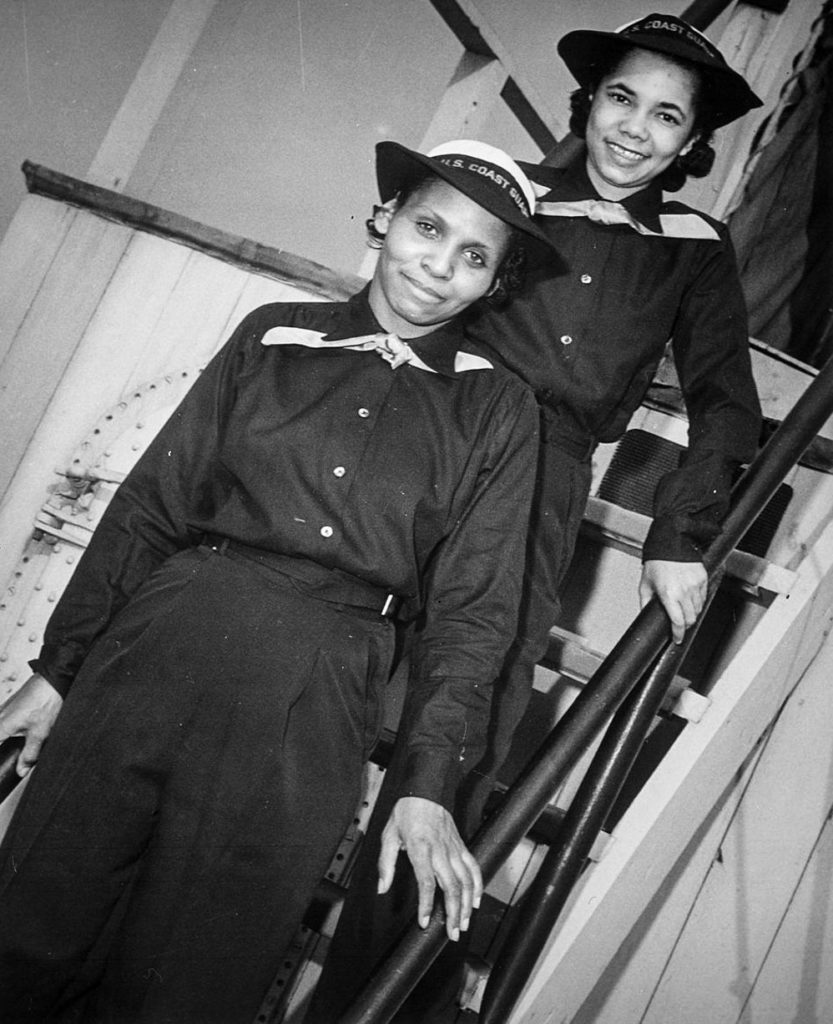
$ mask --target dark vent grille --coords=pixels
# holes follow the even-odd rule
[[[599,486],[598,497],[602,499],[647,516],[652,516],[654,495],[660,479],[667,473],[677,468],[685,447],[641,429],[627,431],[618,444],[608,468]]]

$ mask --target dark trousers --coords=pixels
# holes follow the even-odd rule
[[[393,630],[383,618],[307,597],[297,583],[201,548],[173,557],[147,582],[88,657],[61,712],[0,851],[0,1017],[4,1022],[76,1020],[131,1024],[250,1024],[309,900],[352,816],[359,794],[362,765],[380,726],[380,689],[389,676]]]
[[[523,598],[517,635],[495,687],[487,754],[462,784],[455,815],[463,837],[470,838],[481,823],[484,806],[510,749],[513,734],[527,706],[532,688],[534,669],[546,650],[549,631],[559,616],[559,589],[570,562],[589,491],[592,471],[588,460],[575,458],[554,445],[541,445],[527,553]],[[398,743],[372,816],[324,967],[304,1024],[335,1024],[378,964],[416,918],[416,891],[410,870],[401,862],[392,891],[381,897],[375,894],[381,833],[398,790],[402,758]],[[458,993],[466,944],[464,935],[459,944],[449,943],[395,1019],[400,1024],[434,1024],[453,1019],[451,1008]],[[407,731],[407,703],[399,733]]]

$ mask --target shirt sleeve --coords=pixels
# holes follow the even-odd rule
[[[655,517],[643,549],[643,558],[696,562],[720,530],[720,523],[727,511],[734,470],[756,454],[761,425],[761,411],[751,369],[746,309],[731,243],[725,228],[720,224],[721,242],[703,244],[704,257],[685,294],[674,327],[672,346],[689,419],[689,442],[679,468],[663,477],[657,489],[654,506]]]
[[[189,521],[199,519],[200,505],[211,499],[205,482],[212,479],[218,436],[234,398],[234,380],[241,342],[250,336],[255,314],[244,320],[223,349],[214,357],[117,490],[102,517],[46,627],[42,649],[31,665],[64,696],[92,645],[156,567],[177,550],[192,546],[196,539],[189,528]]]
[[[425,618],[414,650],[405,712],[407,760],[400,794],[428,798],[451,810],[460,780],[484,755],[493,684],[515,632],[522,584],[525,545],[538,448],[537,408],[532,394],[516,380],[491,419],[487,439],[483,440],[480,468],[471,498],[437,551],[425,581]]]

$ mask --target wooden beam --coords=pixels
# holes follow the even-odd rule
[[[174,0],[134,79],[86,175],[90,183],[113,189],[122,189],[135,168],[160,115],[218,0]]]
[[[694,0],[694,2],[688,5],[682,13],[680,17],[702,32],[706,30],[735,0]]]
[[[499,96],[506,79],[506,73],[497,60],[465,51],[459,62],[440,103],[418,147],[424,152],[449,139],[477,137],[482,134],[485,122]]]
[[[528,100],[513,78],[508,77],[501,93],[501,97],[542,152],[546,154],[552,150],[557,144],[557,139],[548,126]]]
[[[513,80],[514,87],[543,125],[559,125],[559,115],[557,110],[538,90],[526,74],[520,53],[516,60],[494,29],[485,19],[475,0],[431,0],[434,7],[465,48],[484,57],[491,57],[499,61],[508,77]],[[526,121],[521,122],[530,130]]]
[[[633,552],[640,552],[652,520],[647,516],[591,495],[588,500],[583,521],[583,530],[610,538]],[[750,586],[757,587],[772,593],[788,594],[796,579],[796,573],[756,555],[736,549],[729,556],[726,563],[726,570],[729,575]]]
[[[470,10],[464,11],[463,6],[456,0],[431,0],[434,7],[467,51],[493,60],[496,56],[472,19]]]
[[[234,265],[308,289],[327,298],[342,300],[357,292],[365,282],[358,276],[339,273],[307,259],[244,237],[214,228],[146,202],[97,186],[26,161],[22,166],[28,190],[33,193],[87,209],[105,218],[173,240],[221,259]]]

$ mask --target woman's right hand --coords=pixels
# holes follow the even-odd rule
[[[26,740],[17,761],[17,773],[23,778],[37,762],[42,745],[50,732],[63,703],[62,697],[42,675],[35,673],[0,708],[0,742],[12,736],[23,736]]]

